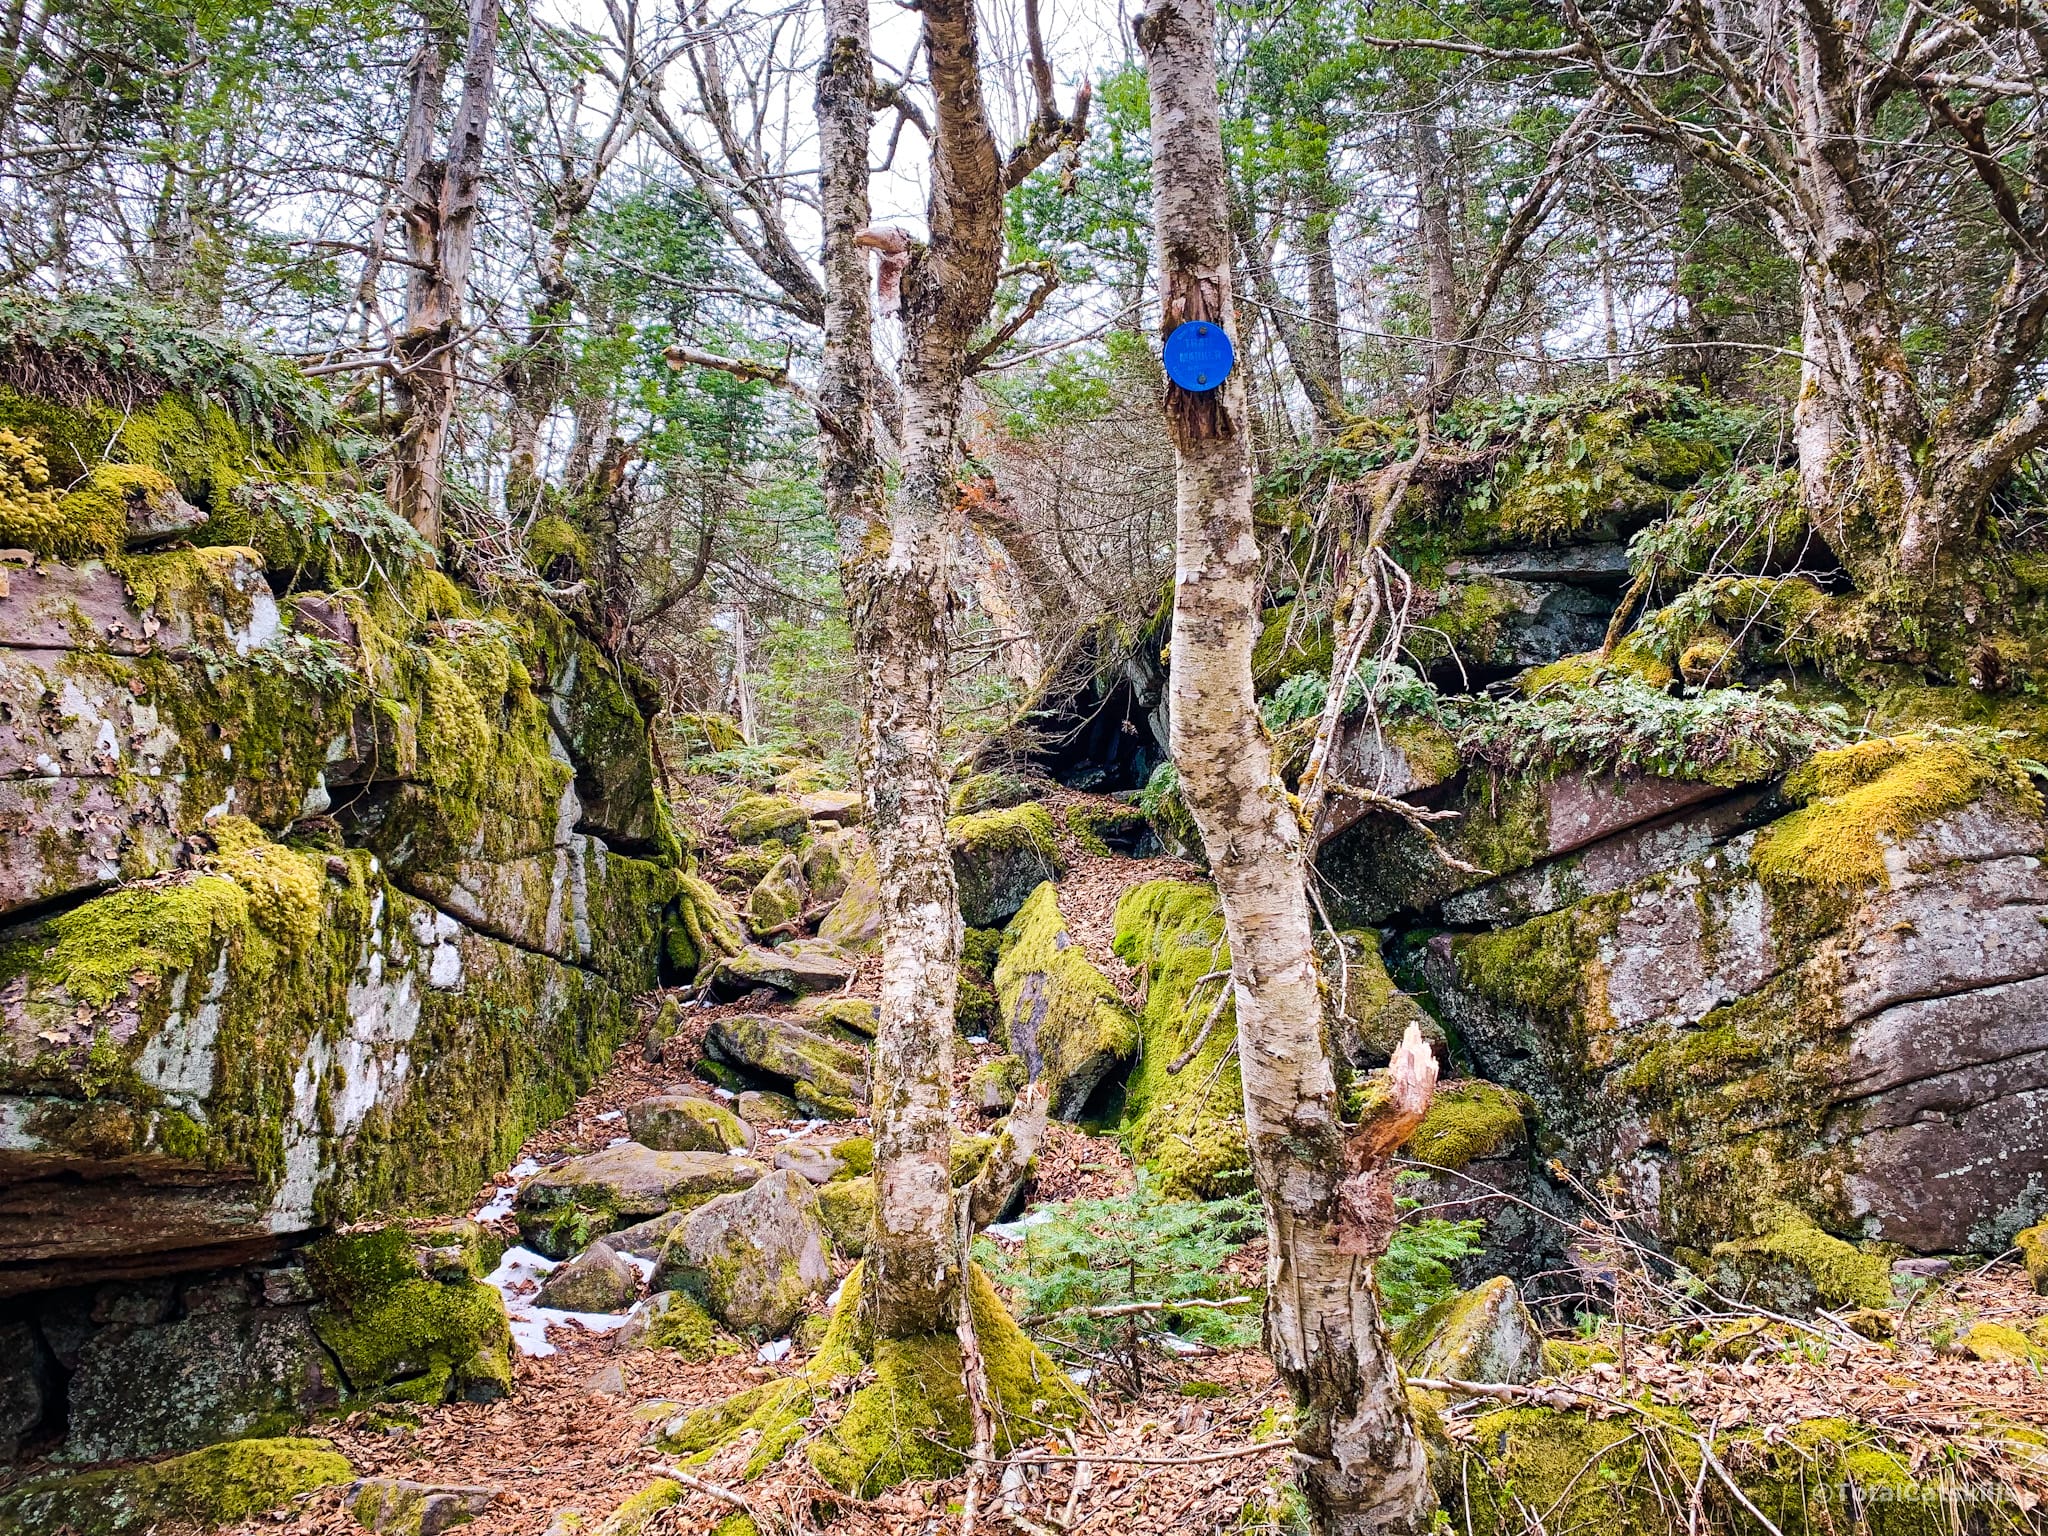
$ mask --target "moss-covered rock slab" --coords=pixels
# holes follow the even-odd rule
[[[1127,1063],[1140,1045],[1139,1026],[1115,988],[1067,932],[1055,885],[1047,880],[1030,895],[1005,932],[1003,952],[994,973],[1003,1029],[1011,1052],[1023,1060],[1028,1080],[1045,1082],[1051,1115],[1062,1120],[1078,1120],[1104,1082]]]
[[[953,818],[946,829],[952,853],[963,923],[970,927],[996,927],[1008,921],[1042,882],[1058,879],[1063,873],[1052,816],[1042,805],[1024,804],[1012,808]]]
[[[28,1536],[126,1536],[170,1521],[206,1527],[225,1526],[283,1506],[300,1495],[347,1482],[354,1475],[351,1466],[327,1441],[289,1438],[235,1440],[154,1464],[35,1480],[0,1495],[0,1525]]]
[[[1831,1240],[1878,1238],[1926,1253],[2002,1249],[2048,1207],[2048,879],[2040,799],[2011,765],[1951,742],[1874,742],[1818,757],[1787,784],[1804,808],[1670,870],[1493,933],[1441,936],[1425,951],[1424,972],[1482,1071],[1526,1093],[1584,1176],[1622,1170],[1655,1209],[1670,1240],[1696,1248],[1766,1241],[1759,1216],[1781,1204],[1803,1213]]]
[[[400,1478],[380,1477],[360,1480],[349,1488],[347,1507],[359,1525],[382,1536],[431,1536],[471,1522],[488,1511],[500,1494],[493,1488],[424,1483]]]
[[[2042,1223],[2021,1231],[2014,1237],[2014,1244],[2020,1251],[2024,1265],[2037,1293],[2048,1296],[2048,1223]]]
[[[756,1138],[752,1127],[731,1110],[707,1098],[688,1094],[667,1094],[629,1104],[625,1113],[628,1133],[640,1145],[663,1151],[703,1151],[710,1152],[751,1151]]]
[[[733,1015],[714,1021],[705,1038],[705,1051],[715,1061],[791,1085],[803,1084],[826,1095],[864,1103],[868,1093],[868,1049],[865,1040],[819,1021],[813,1028],[786,1015]]]
[[[1242,1194],[1251,1188],[1250,1156],[1241,1112],[1242,1092],[1235,1056],[1234,1006],[1228,994],[1229,951],[1218,897],[1207,882],[1159,880],[1133,887],[1119,900],[1115,915],[1115,953],[1139,971],[1145,1002],[1141,1016],[1143,1044],[1127,1082],[1122,1132],[1135,1158],[1153,1172],[1168,1195],[1207,1199]]]
[[[734,999],[763,986],[795,996],[838,990],[852,981],[856,968],[852,958],[832,940],[823,938],[816,940],[797,940],[771,948],[753,943],[717,963],[714,986],[720,996]]]
[[[704,1151],[661,1151],[630,1143],[573,1159],[533,1176],[521,1187],[515,1212],[526,1244],[549,1257],[566,1258],[595,1236],[664,1214],[676,1205],[746,1188],[768,1170],[754,1159]]]
[[[1512,1280],[1500,1276],[1435,1304],[1403,1328],[1395,1343],[1402,1368],[1409,1376],[1491,1383],[1524,1384],[1545,1374],[1544,1340]]]
[[[808,835],[809,821],[801,805],[789,797],[750,791],[741,795],[721,818],[721,825],[735,841],[744,845],[771,842],[798,844]]]

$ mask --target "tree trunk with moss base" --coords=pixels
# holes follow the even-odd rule
[[[1256,706],[1250,657],[1258,632],[1259,551],[1254,537],[1245,391],[1236,373],[1220,389],[1193,396],[1167,386],[1166,417],[1177,447],[1177,560],[1171,664],[1171,746],[1185,795],[1209,851],[1230,942],[1247,1125],[1256,1182],[1265,1201],[1270,1246],[1265,1345],[1297,1401],[1298,1476],[1319,1530],[1332,1533],[1424,1531],[1434,1507],[1422,1448],[1377,1307],[1371,1267],[1392,1229],[1392,1184],[1385,1160],[1426,1108],[1435,1068],[1418,1036],[1397,1052],[1395,1081],[1365,1125],[1349,1130],[1339,1121],[1336,1078],[1324,1046],[1299,824],[1278,776]],[[1152,0],[1136,26],[1150,74],[1156,226],[1164,328],[1203,318],[1235,330],[1215,65],[1213,0]]]

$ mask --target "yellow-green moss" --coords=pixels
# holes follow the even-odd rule
[[[2048,1295],[2048,1221],[2018,1232],[2013,1242],[2019,1250],[2024,1264],[2038,1294]]]
[[[1941,737],[1907,736],[1873,740],[1818,754],[1786,778],[1786,794],[1805,803],[1802,809],[1772,825],[1758,840],[1753,865],[1767,886],[1796,900],[1800,888],[1849,892],[1885,882],[1885,848],[1902,842],[1927,823],[1996,790],[2018,802],[2029,816],[2041,815],[2041,798],[2024,773],[1989,743]]]
[[[684,1485],[671,1478],[657,1477],[625,1500],[598,1528],[594,1536],[641,1536],[656,1515],[678,1503],[684,1494]]]
[[[1250,1187],[1250,1155],[1241,1112],[1242,1088],[1235,1057],[1234,1003],[1225,998],[1215,1024],[1199,1049],[1177,1075],[1166,1069],[1191,1046],[1218,1002],[1218,986],[1226,987],[1231,960],[1218,898],[1207,883],[1164,880],[1137,885],[1119,899],[1114,918],[1114,952],[1142,974],[1146,1000],[1141,1021],[1143,1047],[1128,1080],[1122,1133],[1134,1157],[1158,1178],[1163,1194],[1211,1199],[1245,1193]]]
[[[750,1431],[758,1435],[745,1475],[755,1478],[799,1444],[815,1469],[833,1487],[867,1497],[908,1480],[940,1480],[958,1474],[972,1433],[957,1337],[951,1332],[909,1339],[875,1339],[864,1323],[860,1301],[860,1267],[848,1275],[826,1339],[802,1372],[752,1400],[743,1419],[732,1404],[698,1413],[670,1432],[676,1450],[693,1447],[698,1455],[735,1433]],[[998,1428],[994,1452],[999,1455],[1081,1417],[1087,1404],[1056,1364],[1022,1332],[979,1267],[969,1266],[969,1299]],[[823,1423],[812,1418],[822,1408],[837,1409]]]
[[[1460,1169],[1477,1160],[1499,1154],[1527,1136],[1525,1100],[1513,1091],[1479,1079],[1446,1085],[1438,1090],[1422,1123],[1403,1149],[1404,1155],[1441,1167]]]
[[[1882,1255],[1863,1252],[1823,1230],[1806,1213],[1784,1203],[1767,1202],[1756,1212],[1757,1237],[1717,1244],[1711,1258],[1737,1275],[1746,1288],[1782,1310],[1798,1304],[1799,1296],[1779,1292],[1810,1292],[1824,1306],[1884,1308],[1892,1304],[1889,1262]]]
[[[1974,1359],[1985,1362],[2039,1364],[2048,1363],[2048,1351],[2039,1347],[2021,1330],[2010,1325],[1991,1322],[1978,1322],[1969,1328],[1961,1340],[1961,1348]]]
[[[750,844],[772,839],[792,844],[801,841],[808,831],[808,820],[800,806],[787,797],[750,791],[741,795],[721,820],[724,827],[737,843]]]
[[[350,1463],[325,1440],[285,1438],[231,1441],[153,1464],[39,1479],[0,1495],[0,1528],[30,1536],[115,1536],[168,1523],[185,1523],[209,1528],[233,1524],[284,1505],[303,1494],[347,1481],[354,1475]]]
[[[954,815],[969,815],[1007,808],[1026,803],[1036,798],[1044,788],[1014,774],[997,771],[985,771],[971,775],[953,788],[949,797],[949,810]]]
[[[510,1332],[499,1293],[473,1280],[451,1282],[424,1278],[413,1259],[410,1234],[400,1226],[322,1239],[306,1251],[307,1274],[322,1302],[312,1314],[316,1333],[336,1359],[355,1394],[434,1403],[452,1395],[489,1399],[510,1392]]]
[[[1139,1028],[1113,984],[1088,960],[1085,950],[1068,936],[1054,883],[1047,881],[1037,886],[1005,930],[1004,949],[993,975],[1010,1050],[1038,1063],[1038,1077],[1046,1083],[1055,1116],[1069,1119],[1079,1114],[1088,1095],[1114,1063],[1128,1058],[1140,1044]]]
[[[1468,1436],[1431,1459],[1440,1499],[1475,1536],[1522,1536],[1536,1516],[1550,1536],[1669,1536],[1674,1518],[1673,1489],[1703,1488],[1709,1530],[1749,1530],[1753,1524],[1701,1464],[1697,1426],[1677,1409],[1651,1409],[1604,1418],[1549,1408],[1510,1408],[1482,1415],[1471,1422]],[[1886,1448],[1871,1431],[1839,1419],[1806,1420],[1768,1443],[1754,1430],[1716,1436],[1715,1455],[1742,1487],[1746,1498],[1782,1531],[1869,1531],[1874,1536],[1933,1536],[1949,1532],[1950,1501],[1938,1470],[1919,1482],[1905,1457]],[[1655,1446],[1655,1466],[1645,1448]]]
[[[837,1179],[821,1187],[817,1194],[820,1219],[832,1241],[834,1252],[859,1259],[865,1254],[876,1212],[876,1197],[872,1180],[864,1176]]]
[[[647,1343],[653,1347],[669,1349],[687,1359],[699,1361],[734,1352],[738,1345],[721,1335],[714,1319],[699,1303],[687,1295],[678,1291],[669,1293],[670,1299],[651,1321],[646,1336]]]

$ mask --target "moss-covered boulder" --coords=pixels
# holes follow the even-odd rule
[[[805,1021],[784,1015],[732,1015],[714,1021],[705,1038],[705,1050],[711,1059],[790,1087],[798,1100],[830,1098],[865,1104],[868,1092],[868,1042],[849,1030],[843,1030],[821,1020]]]
[[[813,838],[802,854],[801,869],[802,883],[813,901],[822,904],[835,904],[844,896],[859,858],[870,846],[864,833],[857,827],[847,826],[824,831]]]
[[[598,1235],[661,1215],[674,1208],[747,1187],[766,1171],[766,1165],[753,1159],[703,1151],[661,1151],[630,1143],[569,1160],[533,1176],[520,1189],[515,1212],[525,1244],[548,1257],[566,1258]]]
[[[1058,853],[1055,829],[1049,812],[1042,805],[1026,804],[1012,808],[953,818],[948,824],[948,842],[951,847],[963,923],[970,927],[995,927],[1008,921],[1042,882],[1058,879],[1064,871]]]
[[[826,1230],[812,1183],[796,1171],[783,1169],[765,1175],[746,1192],[719,1197],[696,1210],[669,1235],[652,1282],[659,1289],[682,1290],[737,1333],[756,1338],[775,1338],[788,1332],[810,1298],[823,1295],[833,1284]]]
[[[1042,798],[1050,786],[1043,782],[999,770],[985,770],[971,775],[954,786],[949,797],[949,808],[954,816],[974,815],[1019,806]]]
[[[1427,1309],[1402,1329],[1394,1345],[1403,1370],[1408,1376],[1490,1383],[1523,1384],[1545,1375],[1544,1340],[1512,1280],[1500,1276],[1448,1298]]]
[[[1029,1067],[1024,1057],[1013,1053],[993,1058],[978,1065],[970,1075],[968,1089],[969,1102],[984,1116],[1006,1115],[1031,1079]]]
[[[801,1118],[799,1106],[792,1097],[778,1092],[749,1089],[737,1094],[734,1109],[739,1118],[751,1126],[778,1124]]]
[[[721,818],[721,825],[737,843],[754,844],[773,841],[793,845],[801,843],[808,834],[809,822],[802,808],[795,800],[785,796],[749,791],[740,796]]]
[[[666,1094],[635,1102],[625,1110],[628,1133],[637,1143],[656,1150],[725,1152],[753,1150],[755,1131],[732,1110],[705,1097],[689,1094]]]
[[[719,1329],[717,1322],[697,1301],[680,1291],[655,1291],[646,1300],[648,1323],[640,1341],[648,1348],[666,1349],[688,1360],[704,1360],[738,1351],[737,1343]]]
[[[1049,880],[1036,888],[1009,924],[994,975],[1003,1030],[1011,1053],[1023,1060],[1028,1080],[1045,1083],[1051,1115],[1063,1120],[1078,1120],[1101,1086],[1129,1060],[1140,1044],[1138,1025],[1116,989],[1067,933],[1055,886]]]
[[[354,1475],[350,1464],[326,1441],[310,1439],[245,1439],[216,1445],[165,1461],[111,1470],[37,1479],[0,1494],[0,1527],[32,1536],[119,1536],[172,1522],[210,1528],[226,1526],[281,1507],[304,1494],[346,1482]]]
[[[746,917],[749,929],[757,938],[792,930],[798,923],[803,911],[805,896],[801,863],[793,853],[776,860],[749,893],[746,905]]]
[[[875,999],[841,996],[814,996],[799,1000],[795,1011],[800,1018],[812,1021],[842,1035],[849,1033],[871,1041],[879,1030],[879,1004]]]
[[[488,1403],[511,1392],[511,1338],[499,1293],[466,1274],[431,1279],[422,1273],[408,1232],[395,1228],[323,1238],[305,1252],[305,1270],[319,1300],[312,1313],[314,1330],[340,1367],[351,1395],[431,1403],[455,1398]]]
[[[390,1477],[361,1478],[350,1487],[346,1507],[359,1525],[381,1536],[433,1536],[471,1522],[488,1511],[499,1495],[497,1489],[436,1484]]]
[[[2042,1223],[2021,1231],[2014,1237],[2014,1243],[2021,1253],[2023,1263],[2037,1293],[2048,1296],[2048,1223]]]
[[[792,940],[770,948],[753,943],[717,962],[709,978],[716,994],[727,1000],[739,998],[760,987],[769,987],[793,996],[837,990],[852,981],[856,968],[853,958],[833,940],[822,938],[814,940]]]
[[[1785,798],[1800,808],[1660,873],[1492,932],[1441,935],[1424,951],[1423,972],[1482,1072],[1529,1095],[1546,1130],[1586,1178],[1621,1169],[1650,1200],[1667,1239],[1702,1251],[1731,1242],[1727,1263],[1794,1257],[1758,1249],[1875,1238],[1922,1252],[2001,1251],[2048,1206],[2048,1065],[2048,1017],[2048,879],[2041,799],[2019,769],[1988,742],[1914,737],[1820,753],[1786,782]],[[1797,1210],[1822,1230],[1774,1236],[1780,1206]],[[1875,1272],[1837,1292],[1880,1296]]]
[[[873,949],[880,944],[884,926],[878,867],[871,847],[861,847],[846,870],[842,893],[818,926],[818,936],[856,952]]]
[[[1880,1254],[1866,1253],[1825,1231],[1797,1208],[1766,1201],[1752,1218],[1758,1235],[1716,1244],[1709,1255],[1710,1274],[1720,1289],[1775,1311],[1796,1314],[1809,1313],[1818,1306],[1884,1308],[1893,1302],[1889,1260]]]
[[[1211,1199],[1246,1193],[1251,1187],[1250,1155],[1241,1112],[1242,1090],[1236,1062],[1234,1006],[1227,991],[1231,957],[1214,888],[1202,882],[1162,880],[1137,885],[1122,896],[1115,911],[1115,953],[1138,971],[1145,1001],[1140,1020],[1143,1044],[1127,1082],[1122,1131],[1134,1157],[1158,1178],[1164,1194]]]
[[[638,1297],[641,1274],[625,1257],[602,1239],[548,1274],[535,1298],[536,1305],[561,1311],[602,1314],[622,1311]]]

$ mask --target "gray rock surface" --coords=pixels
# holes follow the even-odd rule
[[[793,1170],[771,1172],[744,1193],[722,1197],[694,1211],[668,1239],[653,1282],[659,1288],[680,1290],[697,1300],[731,1329],[758,1338],[775,1338],[789,1332],[810,1297],[821,1296],[832,1286],[828,1241],[813,1185]]]

